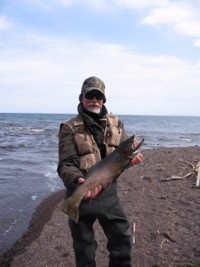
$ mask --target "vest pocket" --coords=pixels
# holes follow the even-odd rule
[[[115,147],[111,147],[107,146],[107,155],[111,154],[115,149]]]
[[[112,146],[116,147],[119,146],[121,138],[122,133],[122,129],[115,127],[110,128],[107,132],[106,137],[107,137],[107,141],[108,145],[112,147]]]
[[[80,159],[80,169],[83,170],[88,171],[88,169],[89,169],[96,163],[96,159],[94,154],[86,154],[88,155],[81,156]]]
[[[90,137],[87,135],[79,133],[78,132],[75,136],[75,141],[77,145],[78,152],[82,155],[90,153],[93,153],[94,152],[93,147],[92,141]]]

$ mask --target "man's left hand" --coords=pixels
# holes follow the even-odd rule
[[[139,164],[143,162],[143,155],[140,153],[139,153],[130,161],[130,165],[132,166],[136,164]]]
[[[91,198],[95,198],[101,191],[102,190],[102,186],[100,184],[99,186],[94,188],[93,191],[88,191],[86,194],[84,198],[85,200]],[[85,179],[81,177],[80,177],[78,181],[79,184],[81,184],[85,182]]]

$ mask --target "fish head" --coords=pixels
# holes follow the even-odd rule
[[[139,143],[137,140],[135,136],[136,135],[133,135],[121,144],[122,148],[122,152],[124,155],[126,157],[130,159],[134,158],[140,151],[140,148],[144,142],[144,139],[142,139]]]

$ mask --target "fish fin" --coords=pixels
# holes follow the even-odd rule
[[[72,198],[68,198],[70,199],[65,200],[61,203],[60,203],[59,207],[60,211],[61,211],[68,215],[70,219],[71,219],[77,223],[78,223],[79,217],[79,203],[74,203],[73,199]]]
[[[106,191],[110,189],[109,188],[111,187],[112,182],[111,181],[106,185],[105,189]]]
[[[93,194],[92,196],[89,200],[89,204],[91,207],[93,196]]]

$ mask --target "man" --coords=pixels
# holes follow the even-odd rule
[[[84,177],[89,169],[96,163],[101,160],[118,147],[121,142],[125,141],[128,137],[125,131],[123,123],[115,116],[108,113],[104,103],[106,102],[104,81],[96,77],[91,77],[86,79],[83,83],[80,96],[79,95],[78,115],[67,122],[61,124],[59,136],[59,156],[58,173],[67,189],[67,198],[71,195],[77,186],[85,181]],[[81,202],[79,212],[79,221],[77,224],[69,218],[69,225],[73,240],[73,245],[75,253],[76,267],[95,267],[95,253],[97,245],[94,237],[93,224],[97,218],[108,240],[107,246],[109,253],[109,267],[131,267],[131,237],[128,230],[129,224],[120,203],[117,193],[117,181],[113,181],[106,190],[100,186],[91,191],[87,192],[83,201]],[[132,160],[131,165],[137,164],[142,162],[143,158],[142,154],[139,154]]]

